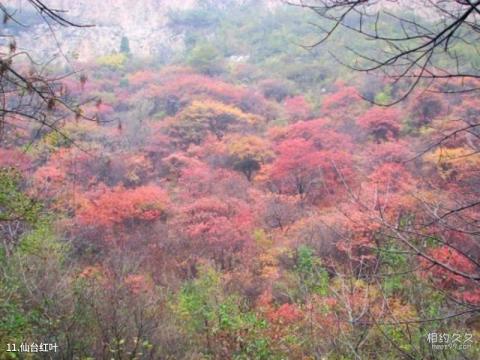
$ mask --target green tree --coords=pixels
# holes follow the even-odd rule
[[[218,49],[214,45],[210,43],[199,43],[193,48],[188,56],[188,64],[196,69],[201,72],[208,75],[215,75],[219,74],[223,72],[222,55]]]
[[[0,169],[0,236],[2,239],[2,251],[5,255],[9,255],[13,252],[14,248],[18,243],[22,234],[30,227],[34,226],[38,222],[40,211],[40,204],[25,194],[21,188],[22,176],[14,169],[11,168],[7,169]]]
[[[129,55],[131,54],[131,51],[128,37],[124,36],[121,39],[120,48],[120,52],[124,54]]]
[[[187,331],[195,349],[205,355],[212,355],[216,358],[225,358],[233,355],[233,359],[255,359],[260,360],[275,359],[269,345],[269,341],[263,333],[267,326],[267,322],[254,313],[248,310],[241,297],[234,294],[225,294],[224,285],[220,274],[210,267],[205,266],[200,269],[200,274],[198,278],[185,284],[179,294],[176,302],[173,306],[178,317],[182,323],[183,328]]]

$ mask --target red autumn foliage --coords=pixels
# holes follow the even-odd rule
[[[352,261],[366,264],[370,261],[374,260],[375,256],[372,250],[375,246],[374,239],[375,234],[381,229],[381,225],[372,218],[372,214],[367,211],[362,207],[356,204],[352,206],[342,206],[340,213],[336,212],[323,216],[323,221],[328,227],[332,231],[337,235],[336,249],[340,252],[336,256],[342,261]]]
[[[131,154],[120,155],[108,160],[108,174],[103,175],[103,180],[107,180],[111,184],[122,184],[128,187],[136,186],[147,183],[151,177],[154,169],[151,160],[145,155],[140,153],[140,154],[131,153]]]
[[[98,189],[94,192],[87,195],[87,199],[77,212],[77,218],[80,224],[88,226],[109,228],[116,225],[138,221],[152,221],[160,219],[165,216],[168,202],[168,197],[165,191],[157,186],[152,185],[138,187],[133,189],[126,189],[122,187],[110,188],[103,186]]]
[[[84,152],[76,148],[62,148],[54,153],[47,162],[46,164],[38,168],[34,174],[35,188],[38,194],[43,197],[57,197],[65,192],[72,191],[74,184],[76,190],[86,190],[93,184],[97,183],[102,175],[110,172],[108,170],[109,160],[92,151],[89,153]],[[71,186],[69,188],[65,187],[67,183]]]
[[[275,195],[273,194],[266,197],[261,202],[264,221],[266,226],[273,229],[278,228],[283,231],[288,229],[289,225],[293,224],[300,216],[298,209],[298,201],[293,196],[281,195]]]
[[[303,96],[295,96],[287,98],[284,102],[284,105],[287,116],[289,120],[293,121],[304,120],[310,118],[311,110],[310,106]]]
[[[377,144],[378,143],[367,144],[365,147],[365,156],[362,157],[367,166],[369,165],[373,167],[377,166],[383,163],[403,163],[408,160],[414,157],[414,152],[410,145],[406,141],[402,140],[393,141],[385,142]]]
[[[368,205],[374,218],[369,221],[378,222],[379,210],[384,218],[384,220],[395,222],[406,214],[413,214],[422,215],[423,208],[415,196],[418,190],[417,181],[405,165],[397,163],[385,163],[380,165],[368,176],[368,180],[363,183],[359,197],[361,202]]]
[[[67,177],[64,169],[62,169],[54,165],[46,165],[41,167],[35,172],[33,177],[36,184],[35,189],[37,195],[43,198],[51,198],[59,196],[65,188]]]
[[[358,119],[358,123],[362,128],[366,130],[369,135],[372,135],[377,142],[390,140],[398,137],[400,130],[400,112],[393,108],[386,108],[372,107]]]
[[[431,250],[429,254],[435,261],[447,267],[466,275],[464,276],[457,274],[437,264],[425,259],[421,259],[424,273],[428,274],[433,282],[442,289],[447,291],[459,300],[474,305],[480,305],[480,287],[477,281],[470,279],[469,276],[474,277],[479,275],[478,269],[476,264],[465,256],[449,246],[444,245]]]
[[[168,115],[173,115],[179,110],[194,100],[200,100],[208,98],[221,102],[237,106],[243,111],[258,114],[270,118],[272,110],[263,96],[259,93],[245,87],[233,85],[207,76],[194,73],[187,69],[174,67],[155,74],[151,74],[143,72],[136,73],[130,77],[129,81],[135,84],[146,84],[140,87],[138,93],[133,95],[133,99],[138,98],[158,99],[167,109]],[[146,82],[149,75],[153,77]]]
[[[319,153],[315,148],[311,142],[301,139],[293,139],[282,142],[277,148],[278,156],[272,167],[270,177],[274,183],[278,188],[280,192],[290,194],[297,194],[301,196],[305,196],[320,184],[321,178],[321,173],[319,169],[320,160]]]
[[[182,207],[175,221],[174,225],[177,230],[196,250],[196,254],[211,257],[223,269],[231,268],[233,265],[233,256],[248,247],[251,241],[250,234],[253,224],[253,216],[247,204],[240,201],[235,201],[231,200],[228,202],[215,197],[205,197],[193,201],[189,204]]]
[[[279,192],[287,194],[296,194],[303,198],[310,196],[317,197],[321,195],[325,196],[333,192],[342,184],[343,180],[351,178],[351,170],[352,162],[349,155],[341,151],[323,150],[318,150],[312,141],[308,141],[303,139],[293,139],[284,141],[278,145],[277,150],[278,155],[270,170],[270,179],[275,187]]]
[[[131,74],[129,74],[128,79],[129,85],[133,86],[134,87],[139,87],[156,81],[160,78],[160,74],[157,72],[147,69],[149,70],[141,70]]]
[[[328,111],[343,109],[343,110],[347,108],[353,104],[358,103],[361,99],[356,88],[352,86],[345,86],[341,85],[338,90],[334,93],[326,97],[323,101],[323,107]]]
[[[78,276],[83,279],[91,280],[92,279],[101,279],[105,277],[107,273],[105,269],[101,266],[95,265],[97,266],[87,266],[82,270]]]
[[[476,129],[449,139],[441,147],[411,161],[423,142],[433,133],[439,138],[456,130],[464,122],[452,122],[444,116],[451,105],[463,120],[476,121],[479,115],[476,97],[452,104],[438,103],[441,97],[408,103],[406,115],[393,108],[366,108],[355,88],[336,83],[337,91],[324,97],[319,112],[325,117],[309,120],[313,111],[303,96],[293,96],[282,86],[270,86],[275,103],[254,90],[195,73],[189,69],[171,68],[167,70],[144,70],[128,76],[129,85],[118,86],[120,74],[86,84],[83,91],[106,92],[112,104],[101,103],[85,106],[85,111],[135,118],[122,120],[124,127],[113,134],[113,125],[63,128],[81,145],[89,145],[87,155],[72,145],[46,137],[38,157],[32,162],[18,151],[0,149],[0,166],[18,165],[33,168],[34,194],[61,204],[55,208],[46,201],[51,210],[59,209],[72,229],[73,242],[80,250],[102,240],[106,249],[116,244],[130,244],[143,257],[134,274],[115,276],[100,266],[85,267],[78,277],[85,280],[101,280],[102,286],[119,281],[122,289],[137,295],[152,295],[155,285],[175,279],[174,287],[180,287],[179,277],[195,277],[197,264],[213,262],[222,272],[221,279],[232,290],[241,290],[255,298],[268,288],[256,303],[255,312],[271,321],[270,339],[280,339],[294,327],[303,327],[308,315],[318,328],[329,330],[332,340],[353,324],[343,320],[349,317],[367,321],[387,310],[391,297],[369,280],[383,271],[384,259],[380,249],[391,241],[408,256],[410,249],[397,234],[402,233],[416,244],[419,238],[444,239],[476,260],[480,255],[475,229],[478,218],[477,198],[479,158],[474,152],[480,147]],[[330,278],[328,296],[310,293],[302,298],[306,288],[290,297],[278,293],[295,280],[296,272],[290,250],[300,244],[310,247],[315,253],[314,264],[328,271]],[[424,282],[426,273],[435,286],[457,301],[480,306],[480,290],[477,282],[420,258]],[[445,246],[427,249],[422,243],[421,249],[438,262],[467,274],[478,275],[478,266],[459,252]],[[181,135],[198,137],[199,141],[187,142],[187,146],[176,146],[174,135],[164,130],[176,120],[184,120]],[[415,120],[418,125],[430,125],[435,129],[426,131],[401,132],[402,118]],[[255,175],[241,176],[235,163],[246,159],[256,162]],[[285,119],[275,113],[288,116],[289,125],[273,127],[265,118]],[[438,219],[441,215],[461,206],[469,208]],[[395,290],[393,296],[403,305],[409,301]],[[275,302],[271,293],[274,281],[283,282],[275,291]],[[147,116],[135,119],[137,105]],[[410,284],[411,268],[406,268],[406,284]],[[410,266],[417,257],[414,253],[404,267]],[[246,282],[256,285],[254,290],[247,289]],[[426,315],[412,312],[410,318]],[[204,112],[205,102],[212,105]]]
[[[153,289],[153,285],[150,280],[149,282],[145,275],[137,274],[132,274],[128,276],[124,279],[124,283],[128,289],[128,290],[137,295],[143,293],[148,293],[152,291]]]
[[[370,175],[369,178],[377,187],[380,191],[385,192],[395,192],[399,191],[404,190],[408,191],[414,183],[413,177],[407,169],[403,164],[395,163],[384,163],[376,168]]]
[[[31,161],[30,157],[25,154],[17,149],[10,149],[0,148],[0,168],[7,167],[14,167],[22,171],[27,170],[31,165]]]
[[[273,139],[273,140],[278,142],[289,139],[295,139],[299,138],[310,141],[318,149],[341,149],[346,151],[352,148],[352,139],[346,134],[335,131],[332,126],[332,123],[326,119],[314,119],[316,120],[305,121],[301,121],[284,128],[274,128],[270,131],[270,135]]]
[[[244,200],[248,197],[247,193],[248,187],[248,182],[240,173],[227,169],[215,169],[204,163],[197,160],[192,159],[189,166],[184,167],[180,172],[179,186],[182,190],[180,197],[188,200],[192,198],[196,198],[213,195],[221,197],[225,196]]]
[[[430,254],[435,260],[456,270],[473,275],[476,269],[476,265],[466,257],[455,250],[447,246],[442,246],[432,250]],[[468,283],[468,279],[459,275],[456,275],[443,268],[436,264],[432,270],[434,271],[436,276],[441,280],[442,287],[447,288],[459,285],[465,285]]]
[[[272,311],[268,314],[270,321],[283,324],[288,324],[293,323],[302,319],[303,315],[302,311],[296,306],[293,304],[286,303],[282,305],[277,309]]]

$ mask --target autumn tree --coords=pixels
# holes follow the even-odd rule
[[[324,118],[315,119],[306,121],[300,121],[283,128],[273,128],[269,129],[269,134],[275,142],[280,142],[285,140],[298,139],[303,139],[312,143],[318,150],[337,150],[350,151],[353,146],[351,136],[338,129],[336,121]]]
[[[354,86],[347,86],[342,83],[338,83],[334,92],[327,94],[324,98],[322,104],[322,113],[331,118],[339,120],[347,124],[353,122],[362,110],[361,96]]]
[[[358,124],[363,128],[378,142],[385,141],[389,139],[393,139],[398,137],[401,125],[400,122],[400,114],[396,109],[390,108],[383,109],[381,108],[373,107],[361,116],[358,120]]]
[[[318,150],[312,141],[303,140],[299,138],[282,141],[276,148],[278,155],[270,170],[270,178],[274,190],[284,194],[297,195],[302,199],[310,198],[312,200],[327,196],[335,191],[344,179],[348,179],[350,175],[350,156],[345,152],[330,150]]]
[[[284,103],[287,116],[291,121],[305,120],[309,118],[311,114],[311,108],[310,106],[303,96],[296,96],[285,99]]]
[[[167,213],[168,197],[165,191],[156,185],[146,185],[131,189],[126,189],[122,187],[108,188],[104,186],[100,186],[94,191],[85,195],[85,199],[81,201],[81,205],[77,212],[76,218],[80,226],[79,231],[85,231],[92,230],[114,244],[122,244],[126,237],[122,235],[122,229],[128,228],[133,229],[137,225],[143,223],[152,223],[159,220],[164,220]]]
[[[216,136],[218,140],[222,139],[226,132],[251,126],[258,121],[255,115],[245,113],[238,108],[214,101],[210,100],[204,101],[195,101],[173,118],[172,118],[167,127],[167,133],[171,136],[177,139],[182,146],[187,146],[190,144],[200,144],[209,132]]]
[[[184,247],[194,250],[194,254],[214,260],[219,269],[226,270],[232,269],[238,262],[238,254],[245,253],[250,245],[250,236],[249,229],[251,229],[253,219],[247,204],[237,201],[232,200],[227,202],[215,197],[205,197],[194,201],[190,204],[182,207],[175,221],[179,234],[184,237],[187,242]]]
[[[324,34],[313,47],[335,38],[336,33],[341,29],[375,46],[362,48],[356,46],[348,49],[354,56],[356,62],[350,62],[341,54],[337,58],[352,69],[363,72],[380,71],[391,81],[393,98],[385,101],[380,105],[392,105],[408,98],[419,85],[428,89],[417,100],[412,102],[413,125],[428,126],[448,109],[435,93],[458,93],[462,95],[453,95],[452,104],[460,97],[466,98],[478,90],[477,47],[478,30],[477,3],[468,1],[414,2],[415,12],[405,11],[409,4],[398,1],[330,1],[302,2],[295,5],[311,9],[326,21],[325,26],[318,27]],[[468,154],[458,140],[459,135],[463,140],[467,132],[470,139],[476,138],[477,121],[465,121],[468,116],[463,108],[442,134],[429,145],[415,159],[432,150],[433,154],[423,158],[429,162],[433,159],[440,159],[439,172],[430,180],[425,176],[422,190],[418,189],[413,192],[414,196],[404,196],[412,182],[401,184],[391,180],[405,176],[405,170],[387,163],[373,175],[371,179],[388,176],[391,189],[381,185],[385,179],[378,181],[384,193],[394,195],[389,201],[387,197],[373,207],[362,200],[360,207],[383,232],[382,239],[391,238],[395,244],[408,254],[410,259],[406,271],[411,271],[418,259],[435,269],[439,277],[434,284],[441,284],[443,279],[452,284],[468,283],[475,290],[478,274],[470,264],[477,261],[476,256],[470,256],[472,240],[476,225],[470,220],[478,216],[476,196],[470,197],[463,186],[471,182],[462,179],[470,179],[467,168],[475,161],[475,151]],[[363,118],[363,127],[377,133],[377,141],[382,138],[392,138],[398,136],[398,126],[392,122],[388,124]],[[477,310],[473,303],[469,308],[464,304],[456,312],[441,320],[446,320],[465,315]],[[387,202],[390,209],[403,208],[397,216],[387,217],[385,211]],[[440,183],[453,193],[441,194],[436,190]],[[460,157],[465,168],[458,167]],[[441,196],[443,201],[435,201],[435,196]],[[462,181],[462,192],[457,188]],[[443,180],[439,179],[438,174],[444,175]],[[443,245],[436,248],[436,241]],[[429,315],[423,314],[422,322]],[[449,296],[456,297],[454,290]],[[453,156],[442,156],[442,152]],[[466,106],[470,110],[476,106]]]
[[[275,229],[279,229],[282,231],[287,231],[291,225],[301,217],[300,207],[296,198],[291,196],[273,194],[265,198],[263,204],[263,215],[265,224],[270,228]]]
[[[248,181],[252,180],[254,174],[261,169],[261,166],[273,156],[273,153],[269,147],[269,143],[257,136],[235,136],[226,140],[229,154],[232,156],[233,165],[234,169],[243,173],[246,177]]]

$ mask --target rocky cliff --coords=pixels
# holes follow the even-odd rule
[[[25,0],[9,0],[2,3],[17,11],[16,16],[29,24],[28,28],[23,29],[10,22],[6,25],[8,33],[8,26],[15,27],[18,32],[17,43],[19,47],[33,52],[39,58],[63,57],[62,55],[83,61],[87,61],[99,56],[119,51],[123,37],[127,39],[132,53],[139,57],[162,56],[168,56],[172,49],[181,45],[181,41],[173,36],[166,26],[168,12],[173,10],[189,8],[195,5],[196,0],[138,0],[48,0],[42,1],[51,8],[66,10],[62,15],[74,22],[80,24],[92,24],[94,27],[82,28],[63,27],[56,25],[51,28],[31,11],[33,7]]]
[[[6,24],[6,29],[2,29],[2,34],[14,31],[19,49],[24,49],[33,54],[36,59],[77,59],[81,61],[90,61],[101,56],[120,51],[122,41],[128,39],[129,48],[136,57],[146,58],[150,57],[161,58],[167,58],[183,45],[182,39],[171,32],[167,25],[169,11],[192,8],[201,0],[42,0],[50,8],[66,11],[62,15],[75,23],[95,26],[84,28],[61,27],[57,25],[50,27],[37,15],[33,12],[31,4],[26,0],[5,0],[0,3],[15,10],[15,18],[20,17],[22,22],[30,26],[23,28],[11,21]],[[425,0],[396,0],[383,2],[374,2],[373,6],[387,7],[391,10],[405,9],[420,16],[431,17],[432,12],[422,13],[430,7],[424,5]],[[283,0],[256,0],[272,9],[283,2]],[[229,1],[246,1],[244,0],[211,0],[227,6]],[[298,0],[291,0],[290,2],[303,3]],[[314,5],[316,0],[310,0]]]

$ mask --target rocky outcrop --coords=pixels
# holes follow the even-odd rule
[[[176,47],[181,46],[181,42],[167,28],[167,15],[169,11],[188,8],[195,5],[196,0],[183,0],[179,1],[161,0],[44,0],[45,4],[52,8],[65,10],[64,16],[75,23],[86,25],[91,24],[95,26],[86,28],[63,27],[56,25],[51,28],[43,21],[28,19],[28,15],[23,16],[32,25],[17,34],[17,43],[19,47],[34,52],[37,58],[47,59],[55,57],[62,58],[64,54],[69,58],[74,58],[83,61],[89,61],[99,56],[118,52],[123,37],[127,38],[132,53],[139,57],[168,56]],[[25,0],[10,0],[5,2],[10,8],[19,10],[16,15],[22,17],[22,14],[31,14],[31,5]]]

